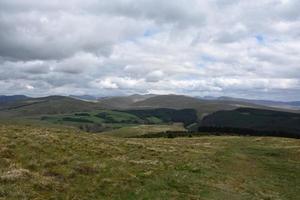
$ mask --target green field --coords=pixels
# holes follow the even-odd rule
[[[139,136],[149,134],[164,132],[169,131],[184,131],[186,130],[181,123],[174,123],[176,124],[164,125],[142,125],[126,127],[122,127],[122,128],[104,132],[100,134],[111,136],[120,137],[125,137],[123,138],[130,137]]]
[[[114,111],[106,110],[98,110],[100,111],[88,112],[80,112],[68,114],[58,115],[49,115],[43,116],[39,119],[55,123],[59,123],[61,124],[71,122],[80,123],[133,123],[138,123],[140,119],[137,117],[133,115],[123,112]]]
[[[76,127],[88,132],[101,132],[120,128],[125,127],[131,126],[144,123],[144,121],[136,116],[123,112],[114,111],[108,110],[97,110],[99,111],[87,112],[79,112],[66,114],[46,115],[33,117],[29,118],[36,122],[40,121],[41,122],[52,124]],[[156,122],[161,124],[161,121]]]
[[[59,128],[25,125],[10,125],[0,124],[0,199],[71,199],[75,200],[92,199],[201,199],[205,200],[218,199],[230,199],[234,200],[247,199],[273,199],[298,199],[300,195],[300,140],[268,137],[201,137],[166,139],[168,138],[146,139],[122,138],[81,132],[71,128]]]
[[[197,113],[192,110],[183,110],[161,109],[156,110],[135,110],[121,111],[105,110],[101,110],[90,112],[78,112],[66,114],[46,115],[40,116],[36,116],[29,118],[34,121],[38,121],[51,124],[70,126],[74,126],[79,128],[87,132],[105,132],[105,134],[112,134],[119,133],[116,135],[128,135],[128,137],[150,133],[155,133],[169,131],[184,131],[183,125],[187,121],[197,120],[196,114],[192,115],[192,120],[190,118],[185,116],[191,113]],[[115,129],[121,129],[120,131]]]

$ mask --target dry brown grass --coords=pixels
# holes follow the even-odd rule
[[[2,124],[0,128],[0,199],[157,199],[296,199],[300,196],[300,141],[295,139],[273,138],[239,137],[202,137],[166,139],[144,139],[122,138],[77,132],[72,129],[49,128]]]

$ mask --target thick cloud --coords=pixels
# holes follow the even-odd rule
[[[107,1],[87,0],[44,1],[32,0],[1,0],[0,5],[0,94],[25,94],[37,96],[55,94],[90,94],[98,96],[138,93],[177,93],[201,96],[206,95],[227,95],[245,97],[287,100],[300,100],[300,14],[299,10],[300,4],[298,0],[267,0],[263,1],[221,0],[204,1],[196,0],[179,0],[169,1],[147,0],[111,0]]]

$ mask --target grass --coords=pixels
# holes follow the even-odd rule
[[[35,121],[52,124],[70,126],[77,127],[81,127],[94,124],[101,125],[101,130],[97,131],[90,131],[93,132],[103,132],[107,135],[111,135],[119,137],[128,137],[146,134],[151,133],[155,133],[167,131],[183,131],[185,130],[182,123],[176,123],[172,124],[168,123],[165,123],[160,119],[156,117],[147,117],[145,122],[145,119],[142,119],[134,115],[129,113],[116,111],[106,110],[90,112],[80,112],[68,114],[58,115],[39,116],[32,118],[32,121]],[[141,125],[145,123],[150,123],[152,125]]]
[[[142,120],[141,119],[134,115],[128,113],[115,111],[107,110],[103,111],[102,111],[96,114],[95,116],[103,120],[108,123],[139,123],[137,122]]]
[[[300,140],[268,137],[202,137],[166,139],[144,139],[122,138],[80,132],[75,129],[47,127],[40,126],[0,124],[0,199],[100,199],[233,199],[298,199],[300,195]]]
[[[101,134],[106,135],[118,137],[125,137],[123,138],[130,137],[139,136],[148,134],[164,132],[169,131],[185,131],[185,129],[181,123],[173,123],[175,124],[163,125],[140,125],[134,126],[124,127],[117,129],[101,133]]]
[[[78,127],[86,125],[90,125],[94,124],[101,125],[107,130],[116,129],[129,126],[136,125],[141,122],[141,119],[133,115],[127,113],[115,111],[105,110],[98,110],[100,111],[88,112],[79,112],[68,114],[47,115],[31,117],[31,121],[42,122],[45,124],[49,123],[49,125],[52,124],[62,125],[69,126]]]
[[[116,111],[108,110],[98,110],[100,111],[88,112],[80,112],[68,114],[43,116],[37,119],[39,119],[44,120],[53,123],[65,123],[65,121],[71,121],[69,120],[65,120],[65,118],[70,119],[73,121],[81,123],[80,122],[80,120],[88,120],[90,124],[91,123],[108,123],[138,124],[143,122],[143,120],[138,117],[134,115],[129,113]],[[154,117],[149,118],[149,120],[153,123],[161,123],[163,122],[159,119]]]

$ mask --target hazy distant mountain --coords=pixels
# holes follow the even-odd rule
[[[98,100],[101,108],[110,109],[144,109],[163,108],[180,109],[191,108],[197,110],[199,116],[204,116],[211,113],[222,110],[233,110],[237,108],[243,107],[256,108],[276,110],[283,111],[287,111],[288,109],[279,108],[275,108],[264,105],[258,104],[237,99],[229,98],[224,99],[218,98],[217,99],[213,98],[206,99],[187,96],[181,95],[130,95],[132,96],[113,97],[109,97]]]
[[[31,98],[20,100],[0,106],[0,116],[29,116],[33,115],[54,114],[61,114],[74,112],[81,111],[92,111],[98,108],[98,104],[91,102],[84,101],[76,99],[70,97],[58,96],[48,96],[50,97],[35,98]]]
[[[107,97],[96,100],[80,100],[80,98],[59,96],[52,96],[39,98],[19,97],[16,100],[0,104],[0,115],[5,116],[25,116],[49,114],[61,114],[82,111],[93,111],[99,109],[114,109],[118,110],[135,109],[148,109],[159,108],[182,109],[188,108],[195,109],[200,117],[202,117],[211,113],[222,110],[232,110],[243,107],[285,111],[293,111],[286,109],[269,107],[265,105],[249,102],[243,100],[230,98],[220,98],[216,100],[207,100],[181,95],[136,95],[113,97]],[[87,96],[86,98],[91,99],[92,97]]]
[[[62,114],[83,111],[93,111],[99,109],[119,109],[130,108],[135,103],[147,99],[156,95],[130,95],[132,96],[112,97],[104,97],[100,99],[92,100],[90,99],[96,99],[91,96],[74,96],[70,97],[62,96],[53,96],[37,98],[20,98],[17,100],[6,103],[0,104],[0,116],[28,116],[50,114]]]
[[[158,95],[153,97],[152,97],[145,100],[134,103],[132,106],[137,107],[162,108],[160,107],[169,108],[175,108],[179,109],[184,108],[192,108],[198,107],[201,103],[205,102],[203,101],[192,97],[180,95]]]
[[[24,95],[11,95],[13,96],[0,95],[0,104],[5,103],[14,102],[14,101],[27,99],[30,98]]]
[[[201,99],[193,97],[186,96],[180,95],[157,95],[157,96],[146,99],[147,100],[137,102],[131,105],[131,107],[136,108],[170,108],[177,109],[192,108],[198,111],[199,116],[203,116],[210,113],[221,110],[232,110],[241,107],[243,107],[264,108],[266,106],[262,106],[246,102],[232,101],[210,100]]]
[[[96,101],[100,98],[95,96],[89,95],[70,95],[70,97],[82,100],[91,101]]]
[[[134,94],[127,97],[130,98],[135,102],[143,101],[144,100],[157,96],[158,95],[152,94],[148,94],[142,95],[138,94]]]
[[[109,109],[125,109],[130,108],[137,102],[143,101],[149,98],[155,97],[157,95],[152,94],[148,94],[144,95],[134,94],[135,95],[125,96],[107,97],[105,99],[105,97],[98,100],[101,107]]]
[[[224,97],[220,97],[216,99],[222,101],[237,101],[251,103],[259,105],[267,106],[272,107],[284,108],[289,109],[300,109],[300,101],[286,102],[277,101],[263,100],[246,99],[240,98]]]
[[[198,97],[199,96],[195,97],[200,99],[207,100],[217,100],[219,97],[210,96]]]

